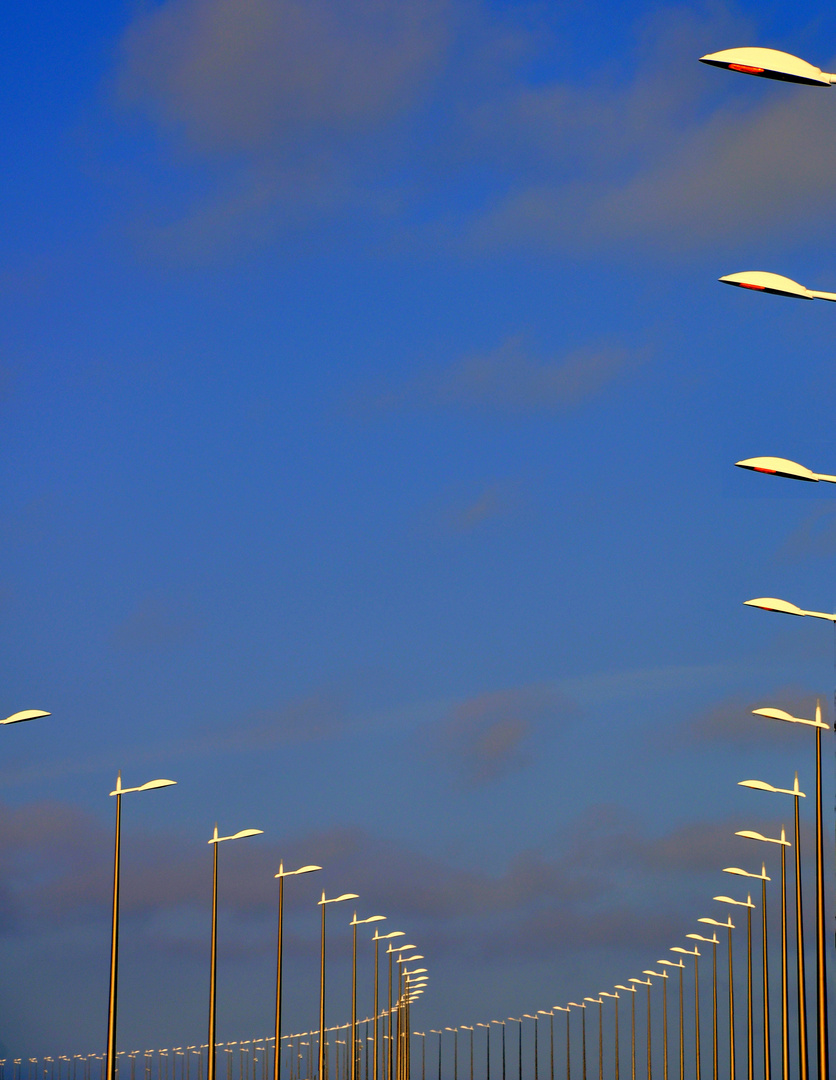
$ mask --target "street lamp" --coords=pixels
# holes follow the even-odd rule
[[[519,1018],[507,1017],[508,1020],[518,1023],[519,1027],[518,1038],[518,1080],[522,1080],[522,1016]],[[584,1080],[585,1080],[585,1072],[584,1074]]]
[[[797,771],[792,789],[782,789],[761,781],[751,780],[740,782],[739,786],[775,793],[787,794],[794,797],[796,905],[797,996],[797,1019],[799,1054],[799,1070],[800,1080],[807,1080],[808,1074],[807,1022],[805,972],[800,845],[799,799],[807,796],[799,790]]]
[[[571,1080],[571,1066],[570,1043],[570,1009],[567,1007],[556,1005],[552,1009],[566,1012],[566,1080]]]
[[[765,874],[765,864],[762,864],[762,874],[755,874],[736,867],[724,868],[724,872],[736,875],[760,880],[762,889],[762,949],[763,971],[763,1038],[764,1080],[771,1080],[771,1061],[769,999],[767,932],[766,881],[772,880]]]
[[[457,1050],[457,1045],[458,1027],[447,1027],[444,1030],[454,1033],[454,1080],[457,1080],[458,1073],[457,1072],[458,1055]]]
[[[538,1010],[538,1015],[548,1015],[550,1019],[550,1080],[554,1080],[554,1046],[553,1011],[547,1010]],[[488,1073],[487,1080],[490,1080],[488,1068]]]
[[[210,978],[209,1020],[207,1054],[207,1080],[216,1080],[216,1044],[215,1040],[216,1022],[216,985],[217,963],[217,911],[218,889],[218,851],[220,843],[227,841],[263,834],[263,829],[245,829],[231,835],[222,837],[218,834],[217,824],[215,824],[212,838],[207,842],[213,846],[213,889],[212,912]]]
[[[666,972],[659,973],[651,970],[647,970],[642,973],[647,975],[663,979],[663,1021],[663,1080],[668,1080],[668,1032],[667,1009],[667,986],[666,981],[669,977]]]
[[[123,794],[156,789],[176,785],[175,781],[164,779],[153,780],[137,787],[123,788],[121,782],[121,771],[118,772],[115,790],[109,794],[116,797],[116,810],[113,889],[112,902],[112,927],[106,1060],[106,1080],[116,1080],[116,1037],[119,906],[121,839],[121,798]],[[1,723],[10,723],[50,714],[30,709],[27,713],[18,713]]]
[[[785,276],[765,271],[746,271],[723,276],[717,280],[723,283],[753,291],[758,291],[791,298],[811,300],[818,299],[830,301],[836,301],[836,294],[817,290],[811,290]]]
[[[482,1027],[486,1029],[486,1080],[490,1080],[490,1023],[477,1022],[477,1026]]]
[[[651,1022],[650,999],[650,991],[652,984],[649,979],[643,980],[636,978],[630,978],[629,981],[635,984],[644,985],[647,987],[647,1076],[648,1080],[652,1080],[651,1047]]]
[[[682,947],[671,947],[670,951],[680,954],[694,956],[695,970],[695,1072],[696,1080],[700,1080],[701,1074],[700,1023],[699,1007],[700,1003],[699,992],[698,963],[699,956],[701,955],[696,947],[692,950],[688,950]]]
[[[506,1064],[505,1021],[501,1020],[493,1020],[490,1022],[502,1026],[501,1052],[502,1076],[502,1080],[506,1080]],[[567,1017],[567,1024],[568,1022],[568,1015]]]
[[[396,1057],[394,1075],[403,1080],[409,1069],[408,1063],[410,1048],[408,1032],[410,1027],[409,1006],[412,1000],[406,995],[407,988],[405,974],[405,968],[398,968],[398,991],[395,1015],[396,1028],[395,1037]],[[397,964],[403,964],[424,959],[423,955],[415,954],[408,957],[402,956],[397,957]],[[400,951],[405,951],[407,947],[403,946]]]
[[[568,1002],[569,1006],[583,1009],[582,1016],[582,1076],[583,1080],[587,1080],[586,1038],[585,1031],[585,1013],[586,1005],[581,1003]]]
[[[325,891],[323,890],[318,904],[321,908],[321,953],[320,976],[319,1040],[318,1055],[318,1080],[325,1080],[325,980],[326,970],[325,966],[326,954],[326,906],[330,903],[335,903],[358,898],[358,894],[346,893],[334,898],[326,899]]]
[[[679,969],[679,1080],[684,1080],[684,1051],[683,1028],[684,1013],[683,1006],[683,976],[684,964],[681,958],[677,964],[666,959],[656,961],[661,965],[675,967]]]
[[[607,997],[615,1000],[614,1033],[614,1080],[620,1080],[619,1026],[618,1011],[619,994],[606,992],[599,992],[599,998]]]
[[[747,1076],[748,1080],[753,1080],[753,1016],[752,993],[752,947],[751,916],[752,910],[755,906],[751,900],[751,895],[747,896],[746,902],[736,900],[730,897],[723,895],[712,898],[716,901],[746,907],[747,911]]]
[[[374,1045],[373,1080],[378,1080],[379,1054],[378,1044],[379,1040],[379,1021],[380,1017],[379,1000],[379,962],[378,957],[379,941],[405,936],[405,932],[394,931],[384,935],[379,935],[376,928],[373,938],[374,944]],[[390,981],[390,1007],[391,1005],[391,979]]]
[[[387,916],[375,915],[365,919],[358,920],[356,910],[350,923],[353,935],[352,944],[352,993],[351,1016],[351,1055],[350,1080],[356,1080],[357,1036],[357,1021],[356,1017],[357,997],[357,926],[363,924],[384,921]],[[273,1079],[278,1080],[278,1075]]]
[[[439,1029],[430,1029],[430,1033],[438,1034],[438,1075],[437,1080],[441,1080],[441,1060],[442,1042],[443,1032]]]
[[[273,877],[279,880],[278,918],[277,939],[277,970],[275,1008],[274,1057],[273,1080],[279,1080],[281,1065],[281,1029],[283,934],[283,900],[284,878],[319,871],[322,867],[311,865],[305,865],[293,871],[285,871],[281,860],[279,872]]]
[[[756,457],[735,462],[735,466],[751,471],[809,482],[825,482],[836,483],[836,476],[828,474],[815,473],[804,466],[784,458],[767,456],[765,457]],[[810,721],[798,721],[804,723],[813,723]]]
[[[599,1050],[599,1080],[603,1080],[603,1048],[602,1025],[602,1012],[603,1002],[600,996],[597,998],[589,997],[585,997],[583,1001],[588,1001],[592,1003],[596,1003],[599,1007],[599,1030],[598,1034]]]
[[[387,1052],[386,1080],[393,1080],[395,1075],[394,1066],[393,1013],[393,999],[392,995],[393,981],[393,955],[399,952],[416,948],[415,944],[406,944],[395,949],[390,944],[386,951],[389,958],[388,985],[387,1034],[388,1039]],[[398,980],[398,993],[400,993],[400,974]]]
[[[836,76],[825,72],[811,64],[791,54],[769,48],[755,47],[731,48],[699,57],[700,62],[713,66],[773,80],[816,86],[828,86],[836,81]]]
[[[538,1020],[537,1015],[527,1014],[523,1014],[523,1018],[533,1019],[534,1023],[534,1080],[539,1080],[539,1066],[538,1059],[539,1055],[538,1050]]]
[[[719,927],[725,927],[728,931],[728,970],[729,992],[729,1057],[730,1067],[729,1076],[730,1080],[735,1080],[736,1051],[735,1042],[734,1002],[733,965],[732,938],[731,932],[734,927],[730,919],[725,924],[712,918],[705,917],[697,920],[698,922]]]
[[[781,955],[782,959],[781,976],[782,1025],[782,1080],[788,1080],[789,1072],[788,992],[787,904],[786,899],[786,847],[791,846],[785,836],[785,831],[782,826],[780,838],[771,838],[752,830],[740,830],[735,835],[763,842],[779,844],[781,848]]]
[[[636,1049],[635,1026],[635,996],[637,992],[635,987],[621,984],[616,984],[615,989],[629,992],[633,995],[631,998],[631,1080],[636,1080]]]
[[[799,616],[806,616],[818,618],[836,623],[836,614],[803,609],[789,602],[777,598],[763,597],[743,602],[745,606],[752,606],[763,610],[772,611]]]
[[[712,985],[713,989],[712,998],[713,1007],[712,1046],[713,1080],[718,1080],[718,1012],[717,1007],[718,1003],[717,986],[717,946],[719,942],[715,933],[710,939],[700,934],[686,934],[687,938],[712,944],[713,950]]]
[[[36,718],[40,718],[50,716],[50,712],[39,710],[24,710],[15,713],[0,721],[0,725],[7,725],[31,720]]]
[[[474,1030],[473,1026],[467,1025],[461,1025],[461,1030],[466,1030],[470,1032],[470,1080],[473,1080],[473,1050]]]
[[[814,720],[799,718],[779,709],[765,708],[754,710],[754,714],[781,721],[815,728],[816,733],[816,906],[817,976],[817,1035],[818,1071],[820,1076],[829,1076],[828,1018],[824,914],[825,908],[824,884],[823,824],[821,748],[822,731],[828,731],[830,726],[821,720],[821,707],[818,701]]]

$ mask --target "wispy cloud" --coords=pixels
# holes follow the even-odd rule
[[[447,716],[423,729],[420,736],[425,752],[442,761],[455,773],[472,785],[481,785],[496,781],[524,767],[528,762],[533,736],[547,725],[549,729],[559,728],[562,718],[577,713],[577,706],[550,687],[535,686],[484,693],[457,704]]]
[[[465,355],[447,366],[424,372],[409,382],[375,397],[371,403],[379,409],[415,408],[484,410],[512,414],[567,411],[598,395],[640,361],[640,354],[625,348],[604,344],[573,351],[561,356],[542,359],[533,354],[519,336],[508,339],[489,352]]]

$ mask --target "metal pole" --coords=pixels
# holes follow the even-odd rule
[[[106,1080],[116,1080],[116,1034],[118,943],[120,863],[121,799],[121,794],[116,794],[116,814],[112,911],[112,926],[108,1015]],[[121,788],[121,771],[117,781],[117,789]]]
[[[733,961],[732,942],[732,929],[729,925],[728,932],[728,968],[729,990],[729,1030],[730,1080],[735,1080],[735,1040],[734,1007]]]
[[[326,944],[325,929],[325,914],[326,908],[324,891],[323,890],[321,905],[321,953],[320,978],[319,1040],[318,1053],[318,1080],[325,1080],[325,948]]]
[[[829,1053],[825,929],[824,854],[823,847],[822,788],[821,763],[821,747],[822,729],[817,726],[816,733],[816,927],[817,949],[817,1042],[818,1074],[819,1080],[829,1080]],[[821,721],[821,706],[817,703],[816,720]]]
[[[753,1041],[753,991],[752,982],[752,942],[751,907],[747,907],[747,1061],[748,1067],[747,1076],[748,1080],[754,1080]],[[749,897],[749,903],[751,903],[751,897]]]
[[[795,808],[795,865],[796,887],[796,936],[797,958],[798,1045],[799,1051],[799,1070],[800,1080],[808,1080],[809,1065],[808,1060],[806,998],[804,947],[800,850],[799,805],[799,798],[796,794],[794,798]]]
[[[351,1031],[351,1037],[350,1041],[351,1053],[350,1080],[357,1080],[356,1072],[357,1058],[357,1019],[356,1015],[357,995],[357,933],[356,910],[353,917],[352,971]]]
[[[768,964],[767,932],[766,879],[764,862],[762,866],[762,920],[763,1004],[763,1042],[764,1080],[771,1080],[771,1056],[770,1033]]]
[[[207,1080],[215,1080],[216,1072],[215,1049],[216,1015],[216,979],[217,957],[217,906],[218,884],[218,853],[219,843],[215,842],[213,846],[214,850],[213,859],[213,888],[210,973],[210,990],[209,1023],[207,1053]],[[217,825],[215,827],[217,836]]]
[[[281,1060],[281,1015],[282,993],[282,954],[283,932],[283,885],[284,877],[280,876],[279,881],[278,918],[277,935],[277,965],[275,1011],[274,1050],[274,1057],[273,1080],[280,1080]]]

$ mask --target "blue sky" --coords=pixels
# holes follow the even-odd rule
[[[229,854],[222,922],[220,1037],[247,1037],[268,1029],[277,860],[323,861],[322,881],[300,882],[292,910],[290,1026],[306,1027],[315,1011],[316,889],[351,890],[419,942],[435,980],[419,1022],[429,1027],[548,1006],[634,975],[682,936],[720,886],[719,867],[751,857],[733,829],[780,826],[780,809],[734,784],[748,772],[781,785],[812,783],[805,739],[745,719],[757,703],[807,709],[832,693],[835,643],[826,624],[773,617],[741,606],[750,596],[779,595],[812,609],[835,610],[836,521],[829,492],[733,470],[736,459],[774,453],[832,473],[833,308],[728,290],[716,278],[742,269],[776,270],[812,288],[836,290],[828,249],[834,244],[836,102],[828,92],[730,76],[696,63],[703,52],[745,43],[784,48],[830,70],[836,61],[836,17],[825,5],[563,4],[350,0],[176,0],[141,4],[21,5],[4,13],[10,72],[3,104],[2,364],[4,709],[48,708],[52,718],[3,732],[0,942],[0,1038],[14,1055],[95,1050],[104,1042],[112,778],[174,777],[179,787],[125,803],[122,1045],[193,1043],[205,1030],[210,828],[263,827],[266,835]],[[347,935],[335,915],[333,1013],[341,1014]]]

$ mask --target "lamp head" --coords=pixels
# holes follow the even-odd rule
[[[744,47],[724,50],[699,57],[700,62],[713,66],[773,80],[816,86],[827,86],[836,81],[836,77],[791,54],[776,49],[757,47]]]

